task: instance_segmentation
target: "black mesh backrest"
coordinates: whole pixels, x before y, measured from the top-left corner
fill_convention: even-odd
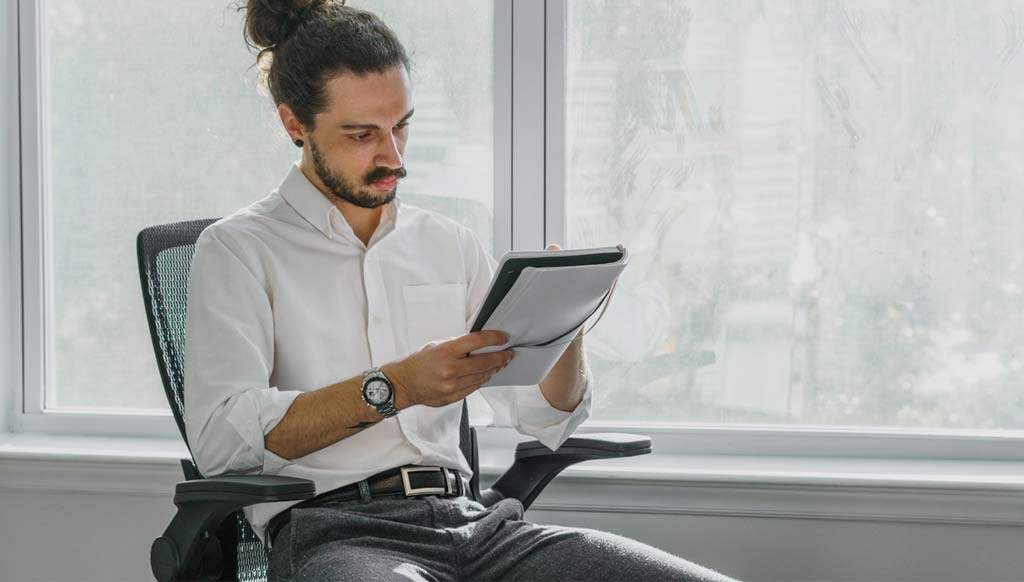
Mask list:
[[[166,396],[182,437],[188,445],[184,422],[184,402],[183,398],[185,327],[189,273],[196,241],[203,230],[218,219],[210,218],[148,227],[137,235],[137,251],[142,289],[151,338]]]

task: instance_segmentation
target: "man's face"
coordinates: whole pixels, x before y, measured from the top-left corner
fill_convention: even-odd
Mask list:
[[[412,110],[409,80],[404,67],[398,66],[383,73],[372,73],[361,77],[348,73],[327,82],[328,108],[316,116],[316,127],[310,137],[310,151],[315,172],[329,194],[362,208],[375,208],[391,202],[395,197],[398,180],[406,175],[404,167],[404,151],[409,132],[408,125]]]

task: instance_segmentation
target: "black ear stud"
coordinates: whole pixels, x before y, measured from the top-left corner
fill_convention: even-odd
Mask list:
[[[296,139],[294,142],[294,144],[298,147],[303,147],[304,143],[302,139]]]

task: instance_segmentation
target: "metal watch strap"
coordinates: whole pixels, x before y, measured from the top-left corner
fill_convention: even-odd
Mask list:
[[[376,407],[377,412],[381,414],[381,416],[385,418],[389,418],[398,414],[398,411],[395,407],[393,401],[390,401]]]
[[[389,418],[398,414],[398,411],[394,404],[394,385],[380,369],[379,367],[374,367],[364,373],[363,378],[363,389],[371,378],[382,378],[391,388],[391,399],[387,402],[377,405],[372,404],[366,400],[365,395],[363,395],[364,402],[367,406],[376,410],[383,418]]]

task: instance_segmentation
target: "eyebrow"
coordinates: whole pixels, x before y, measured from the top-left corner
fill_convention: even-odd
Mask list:
[[[381,129],[380,126],[373,124],[340,124],[336,127],[343,130],[374,130]],[[397,123],[400,124],[408,120],[413,114],[415,110],[413,108]]]

